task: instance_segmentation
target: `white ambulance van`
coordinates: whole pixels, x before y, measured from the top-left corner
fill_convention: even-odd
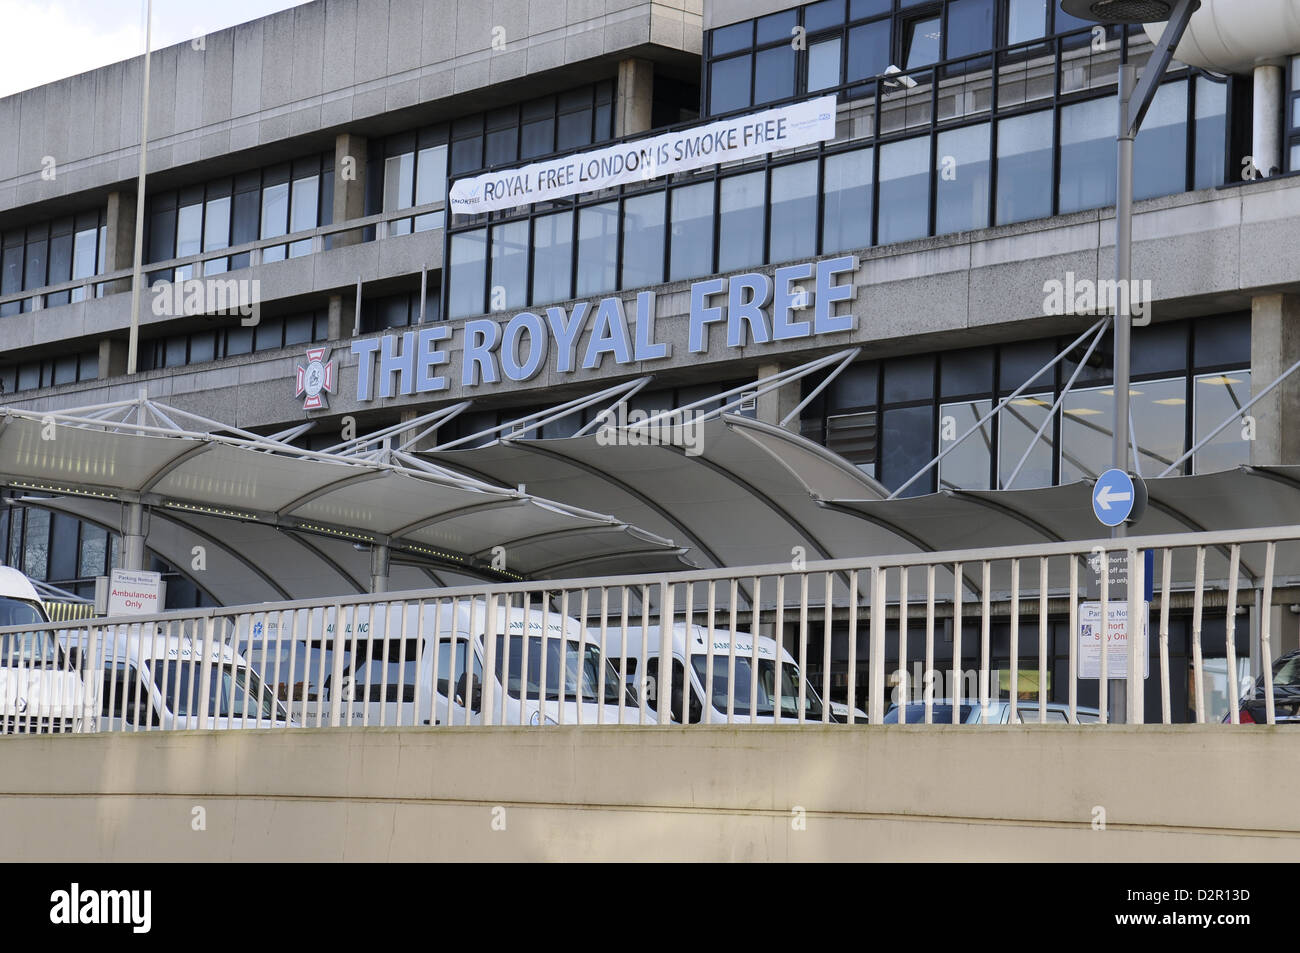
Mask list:
[[[673,627],[670,653],[672,660],[670,714],[672,723],[683,723],[682,690],[684,676],[688,673],[690,686],[686,720],[691,723],[727,724],[728,678],[733,642],[735,649],[735,690],[732,702],[733,723],[797,722],[799,715],[799,669],[791,654],[780,649],[780,713],[776,712],[777,644],[772,638],[715,628],[713,632],[712,692],[704,691],[708,670],[708,627],[677,622]],[[648,707],[658,713],[662,631],[660,626],[638,627],[606,627],[605,650],[613,667],[624,670],[629,681],[645,693]],[[820,722],[823,717],[823,703],[811,683],[805,687],[804,722]],[[591,628],[588,638],[600,643],[600,630]],[[751,702],[757,653],[757,693]],[[831,721],[841,720],[832,713]]]
[[[77,732],[94,730],[94,708],[88,701],[81,676],[57,643],[36,589],[28,579],[16,569],[0,566],[0,734],[19,733]],[[4,631],[14,626],[32,626],[27,629]]]
[[[583,625],[551,609],[497,606],[493,625],[485,598],[425,600],[423,613],[415,601],[343,607],[341,637],[332,608],[243,614],[237,623],[237,646],[303,725],[330,724],[334,707],[343,725],[476,725],[484,722],[484,670],[488,655],[485,635],[493,634],[494,724],[518,725],[618,723],[621,697],[623,722],[637,722],[636,698],[590,640],[583,644]]]
[[[75,662],[93,666],[101,730],[279,728],[290,724],[287,714],[245,659],[230,646],[213,639],[205,662],[202,637],[166,633],[160,625],[146,623],[91,631],[87,629],[59,631],[59,641]]]

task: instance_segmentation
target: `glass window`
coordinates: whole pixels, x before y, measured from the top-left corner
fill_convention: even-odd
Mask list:
[[[450,258],[450,281],[448,307],[449,317],[457,318],[483,314],[486,310],[484,306],[484,292],[486,277],[486,229],[477,229],[451,235]]]
[[[203,206],[200,202],[180,207],[177,213],[176,258],[185,257],[198,254],[201,250]],[[186,279],[193,276],[193,266],[184,266],[176,269],[176,280]]]
[[[1052,138],[1052,112],[1044,111],[1001,120],[998,125],[997,210],[996,224],[1006,224],[1051,216],[1053,159]]]
[[[787,44],[758,52],[755,73],[754,104],[766,103],[793,96],[795,92],[795,78],[796,52],[791,45]]]
[[[1103,98],[1066,106],[1061,109],[1060,185],[1059,209],[1062,214],[1114,204],[1116,187],[1116,106],[1113,98]]]
[[[286,347],[311,342],[313,333],[313,316],[310,312],[305,314],[297,315],[285,319],[285,334],[284,341]]]
[[[39,580],[46,580],[48,571],[49,536],[51,513],[45,509],[27,508],[27,525],[24,537],[24,559],[22,570],[26,575]]]
[[[840,62],[841,40],[838,35],[830,39],[810,44],[808,48],[808,74],[807,91],[812,92],[840,85]]]
[[[958,440],[992,409],[992,401],[987,399],[941,405],[939,425],[939,452],[949,451],[939,464],[939,489],[989,489],[993,439],[993,417],[989,418],[975,431],[958,444]]]
[[[753,21],[746,21],[712,30],[711,45],[712,54],[715,56],[747,48],[753,44]]]
[[[763,45],[771,42],[784,41],[789,43],[793,38],[797,20],[796,11],[789,10],[762,17],[757,20],[757,29],[756,44]]]
[[[1048,0],[1008,0],[1008,12],[1007,41],[1009,46],[1043,37],[1046,33],[1046,25],[1048,6]]]
[[[509,164],[516,161],[518,154],[519,128],[517,124],[513,124],[506,128],[489,130],[486,135],[484,164],[489,167]]]
[[[491,230],[491,273],[489,305],[491,311],[515,310],[522,309],[526,304],[528,252],[528,221],[523,220],[494,226]]]
[[[189,363],[198,363],[210,361],[215,359],[215,332],[210,331],[193,334],[190,339],[190,352]]]
[[[259,236],[259,193],[255,190],[236,191],[234,198],[231,243],[237,245],[255,241]],[[245,268],[249,262],[248,252],[231,257],[231,268]]]
[[[572,297],[571,276],[573,249],[573,212],[567,211],[535,218],[534,223],[534,253],[532,283],[532,304],[542,304],[566,300]]]
[[[871,242],[872,209],[873,149],[865,149],[828,156],[824,163],[824,213],[822,243],[822,252],[827,253],[869,247]]]
[[[76,279],[88,277],[97,273],[97,229],[89,228],[75,233],[73,241],[72,278]],[[71,296],[72,301],[81,301],[84,296],[82,289],[74,289]]]
[[[665,202],[665,195],[661,190],[625,199],[623,214],[623,255],[621,288],[634,288],[663,282],[664,268]]]
[[[45,285],[48,250],[48,231],[47,226],[28,227],[24,275],[24,290],[38,288]],[[24,311],[31,310],[33,302],[29,299],[23,302]]]
[[[933,458],[934,413],[930,405],[884,411],[880,453],[880,480],[891,490],[897,489]],[[904,497],[921,495],[930,492],[933,479],[931,471],[910,485],[903,493]]]
[[[847,414],[828,415],[826,422],[826,444],[827,448],[870,474],[874,474],[878,439],[878,414],[874,411]]]
[[[844,0],[821,0],[821,2],[812,3],[803,8],[804,24],[806,31],[811,32],[840,25],[845,21],[845,5]]]
[[[92,523],[82,522],[81,529],[79,563],[77,573],[78,578],[92,577],[106,574],[107,530]]]
[[[556,123],[554,117],[548,117],[524,123],[521,132],[521,143],[520,154],[522,160],[547,154],[555,151],[555,129]]]
[[[849,31],[846,73],[849,82],[872,78],[881,74],[890,65],[891,55],[890,47],[892,20],[881,20],[853,28]]]
[[[769,261],[779,263],[816,255],[817,221],[817,161],[813,160],[777,167],[772,170],[769,248]]]
[[[880,146],[879,231],[878,244],[882,245],[926,236],[928,231],[929,186],[930,178],[929,137],[919,137]]]
[[[850,0],[850,19],[855,20],[871,16],[882,15],[891,11],[891,0]]]
[[[260,238],[271,238],[286,235],[289,197],[289,184],[286,182],[266,187],[262,192],[261,209],[261,225]],[[263,248],[263,262],[284,260],[285,254],[284,246]]]
[[[1049,422],[1026,458],[1025,453],[1035,433],[1047,417],[1054,397],[1049,393],[1021,395],[1010,402],[998,413],[999,431],[999,481],[1001,489],[1018,489],[1051,486],[1053,478],[1053,428]],[[1025,461],[1012,483],[1011,476],[1023,457]]]
[[[751,55],[741,56],[713,62],[710,66],[710,82],[709,105],[711,114],[721,114],[746,107],[751,104]]]
[[[886,362],[883,395],[884,403],[889,404],[906,401],[929,399],[933,398],[935,359],[933,354],[920,354]]]
[[[933,17],[907,22],[904,26],[905,69],[909,70],[938,62],[941,57],[941,21],[939,17]]]
[[[618,216],[617,201],[583,208],[579,211],[578,234],[578,266],[576,296],[581,297],[615,290],[617,275]]]
[[[419,151],[417,165],[416,192],[415,205],[424,205],[445,200],[446,188],[447,145],[437,145]]]
[[[208,251],[228,247],[230,234],[232,197],[226,196],[208,200],[204,225],[203,251]],[[228,258],[208,259],[204,264],[204,274],[213,274],[226,271]]]
[[[592,143],[592,113],[591,108],[563,114],[557,118],[556,149],[560,151],[574,149]]]
[[[318,215],[319,175],[313,175],[294,180],[292,184],[292,196],[290,232],[298,232],[316,228]],[[311,253],[312,239],[303,239],[291,244],[289,249],[290,257],[297,257]]]
[[[990,50],[993,44],[993,0],[951,0],[948,7],[948,28],[946,58],[953,59]]]
[[[1071,483],[1086,478],[1094,478],[1110,467],[1113,453],[1113,430],[1115,406],[1113,385],[1070,391],[1062,405],[1061,462],[1060,479],[1062,483]],[[1138,471],[1149,478],[1161,472],[1183,454],[1185,423],[1185,378],[1162,381],[1137,382],[1130,386],[1132,436],[1139,449]]]
[[[226,330],[226,341],[225,356],[236,356],[251,353],[253,349],[253,327],[234,326]]]
[[[677,188],[671,191],[671,239],[669,281],[698,277],[712,273],[713,246],[714,186],[711,181]]]
[[[1187,81],[1165,83],[1158,88],[1135,143],[1134,199],[1144,199],[1185,191],[1187,166]]]
[[[944,397],[992,392],[993,348],[979,348],[968,350],[942,352],[940,356],[940,394]]]
[[[988,223],[989,191],[990,176],[989,165],[990,144],[988,124],[983,124],[946,131],[938,135],[936,222],[937,232],[941,234],[985,227]]]
[[[50,242],[48,284],[56,284],[68,281],[71,275],[72,253],[72,223],[70,219],[55,225],[52,229]],[[46,306],[51,307],[69,302],[70,298],[68,291],[47,295]]]
[[[1195,152],[1194,189],[1214,187],[1225,183],[1224,159],[1226,142],[1227,85],[1203,77],[1196,79],[1195,130],[1194,146]]]
[[[1199,442],[1229,417],[1238,417],[1194,455],[1194,473],[1205,473],[1225,470],[1249,463],[1250,443],[1243,438],[1243,426],[1240,421],[1241,407],[1251,399],[1251,372],[1247,370],[1218,374],[1199,375],[1195,379],[1194,393],[1195,405],[1195,441]]]
[[[763,260],[763,246],[765,210],[765,173],[760,171],[721,179],[720,187],[718,271],[726,272],[761,264]]]

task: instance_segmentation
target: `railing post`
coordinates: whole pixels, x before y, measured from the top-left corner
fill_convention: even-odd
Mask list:
[[[869,659],[870,697],[870,708],[868,720],[869,724],[882,724],[885,712],[884,697],[885,678],[884,672],[886,585],[886,571],[884,566],[873,568],[871,604]]]
[[[1149,623],[1147,606],[1145,600],[1144,561],[1139,550],[1131,544],[1127,552],[1128,572],[1128,671],[1127,724],[1144,724],[1145,673],[1149,656],[1146,637]]]
[[[212,663],[211,659],[215,621],[214,617],[210,615],[203,620],[203,635],[200,649],[201,653],[199,695],[199,717],[201,726],[212,705],[211,697]]]
[[[498,618],[498,594],[489,592],[484,601],[486,618],[483,628],[483,642],[484,664],[481,704],[481,725],[495,725],[497,688],[496,657]],[[478,601],[474,599],[471,603],[471,625],[470,640],[466,649],[467,695],[464,699],[467,725],[472,720],[472,675],[474,615]],[[507,610],[507,617],[505,649],[507,660],[509,656],[509,627]],[[454,699],[456,687],[454,683],[450,688]],[[525,638],[527,631],[525,620]]]

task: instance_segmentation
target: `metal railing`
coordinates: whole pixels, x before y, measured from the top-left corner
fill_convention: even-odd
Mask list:
[[[474,586],[0,628],[0,730],[15,732],[386,726],[605,724],[1047,723],[1116,721],[1105,686],[1111,680],[1126,689],[1127,724],[1143,724],[1149,695],[1155,722],[1257,721],[1300,720],[1300,677],[1273,686],[1281,645],[1294,645],[1296,632],[1275,632],[1271,608],[1300,601],[1300,525],[1270,529],[1158,536],[661,574]],[[1259,679],[1246,685],[1238,663],[1239,613],[1254,608],[1250,649]],[[1145,618],[1151,646],[1128,636],[1127,619]],[[1148,600],[1141,554],[1148,552],[1154,565]],[[1095,573],[1123,554],[1127,568]],[[1212,634],[1223,650],[1206,650]]]

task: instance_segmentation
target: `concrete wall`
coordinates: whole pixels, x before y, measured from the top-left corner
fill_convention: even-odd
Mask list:
[[[1293,806],[1300,770],[1289,728],[1171,727],[807,728],[366,729],[1,738],[0,860],[747,860],[1047,860],[1130,861],[1293,860],[1300,845],[1300,815]],[[206,831],[194,831],[195,807],[205,808]],[[1105,811],[1105,830],[1093,829],[1098,807]]]

